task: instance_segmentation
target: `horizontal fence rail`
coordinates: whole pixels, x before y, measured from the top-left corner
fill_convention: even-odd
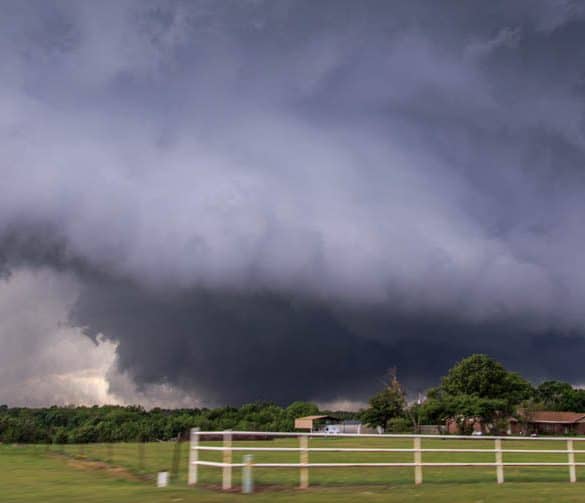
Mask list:
[[[253,486],[252,475],[252,468],[278,468],[299,469],[299,488],[306,489],[309,485],[309,468],[403,467],[414,468],[414,483],[420,485],[423,481],[423,467],[496,467],[496,479],[499,484],[504,483],[504,467],[568,467],[569,482],[576,483],[576,467],[585,466],[585,462],[575,462],[575,454],[585,455],[585,449],[575,451],[574,442],[585,442],[585,438],[547,437],[479,436],[445,435],[378,434],[252,432],[254,431],[204,431],[194,428],[191,432],[191,444],[189,460],[188,484],[193,485],[198,483],[198,466],[222,468],[222,489],[229,491],[232,487],[232,468],[241,468],[243,476],[242,485],[244,492],[250,492]],[[309,456],[311,452],[348,453],[413,453],[413,462],[309,462]],[[409,439],[413,440],[413,448],[331,447],[309,447],[309,438],[332,438],[350,438]],[[494,455],[494,462],[430,462],[422,460],[422,453],[477,453]],[[248,455],[241,463],[232,461],[233,452],[278,452],[299,453],[299,462],[254,462],[252,456]],[[232,439],[243,438],[298,438],[299,447],[280,447],[232,446]],[[422,448],[422,439],[459,440],[493,442],[493,448]],[[503,443],[511,441],[538,441],[561,441],[566,443],[566,449],[503,449]],[[567,462],[550,462],[530,461],[526,462],[504,461],[503,454],[563,454],[567,456]],[[221,452],[223,461],[200,460],[200,452]],[[207,438],[217,439],[222,438],[223,446],[201,446],[201,441]]]

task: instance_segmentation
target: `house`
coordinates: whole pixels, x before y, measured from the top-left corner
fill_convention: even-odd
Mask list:
[[[559,435],[574,434],[585,435],[585,413],[548,411],[536,411],[523,414],[524,417],[514,418],[510,418],[510,424],[509,433],[514,435],[531,434],[554,434]]]
[[[585,413],[550,411],[544,411],[522,412],[520,409],[516,417],[511,417],[506,420],[507,426],[506,431],[508,435],[526,435],[537,434],[566,435],[570,434],[585,435]],[[462,434],[464,429],[466,432],[476,434],[481,433],[485,434],[496,433],[495,424],[483,422],[480,417],[470,417],[458,422],[453,418],[449,418],[446,423],[447,432],[451,434]]]

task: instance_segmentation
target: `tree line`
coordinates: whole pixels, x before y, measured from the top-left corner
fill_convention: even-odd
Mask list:
[[[503,365],[486,355],[476,354],[462,360],[453,366],[443,378],[438,386],[427,391],[425,399],[409,403],[396,371],[391,371],[385,380],[381,390],[369,399],[367,408],[358,412],[336,412],[320,411],[316,404],[296,401],[285,408],[271,402],[256,402],[239,407],[165,409],[156,408],[148,411],[139,406],[55,406],[44,408],[12,408],[0,404],[0,443],[76,443],[171,440],[195,427],[210,431],[219,431],[227,429],[250,431],[293,431],[295,418],[308,415],[327,414],[342,419],[358,419],[372,426],[379,426],[390,432],[417,432],[421,425],[445,424],[446,419],[456,421],[463,433],[470,432],[477,421],[490,425],[494,432],[502,432],[509,417],[514,414],[519,420],[526,419],[534,410],[545,410],[585,412],[585,391],[560,381],[547,381],[535,386],[518,374],[507,370]]]
[[[267,402],[257,402],[237,407],[225,407],[210,409],[164,409],[156,408],[148,411],[139,406],[77,406],[38,408],[10,408],[5,405],[0,405],[0,443],[78,443],[170,440],[186,434],[192,426],[208,431],[219,431],[227,429],[254,431],[293,431],[295,417],[320,413],[316,404],[305,402],[295,402],[286,407]],[[338,416],[355,417],[355,413],[332,413]]]

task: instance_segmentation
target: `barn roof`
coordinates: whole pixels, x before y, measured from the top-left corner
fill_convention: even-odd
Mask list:
[[[307,416],[296,418],[298,420],[310,420],[312,421],[324,419],[337,419],[333,417],[326,415],[310,415],[312,416]]]

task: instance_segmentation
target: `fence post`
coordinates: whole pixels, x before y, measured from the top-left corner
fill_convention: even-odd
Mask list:
[[[307,465],[309,461],[308,448],[308,435],[302,435],[299,437],[300,457],[300,489],[307,489],[309,486],[309,469]]]
[[[243,460],[244,466],[242,470],[242,493],[249,494],[253,492],[253,479],[252,475],[253,455],[244,455]]]
[[[576,480],[575,456],[574,449],[574,444],[573,440],[567,440],[567,444],[568,458],[569,468],[570,482],[575,484]]]
[[[497,479],[497,483],[500,484],[504,483],[504,469],[503,464],[502,443],[502,439],[495,439],[495,447],[496,461]]]
[[[192,428],[190,434],[190,450],[189,455],[188,478],[188,484],[193,485],[197,484],[198,478],[198,468],[197,461],[198,463],[199,443],[199,428]]]
[[[415,474],[415,484],[422,484],[423,480],[422,460],[421,443],[421,437],[414,437],[414,452]]]
[[[232,486],[232,449],[231,451],[232,443],[232,435],[231,430],[225,430],[223,434],[223,445],[224,449],[223,454],[223,461],[224,465],[223,469],[222,486],[222,490],[230,490]]]

